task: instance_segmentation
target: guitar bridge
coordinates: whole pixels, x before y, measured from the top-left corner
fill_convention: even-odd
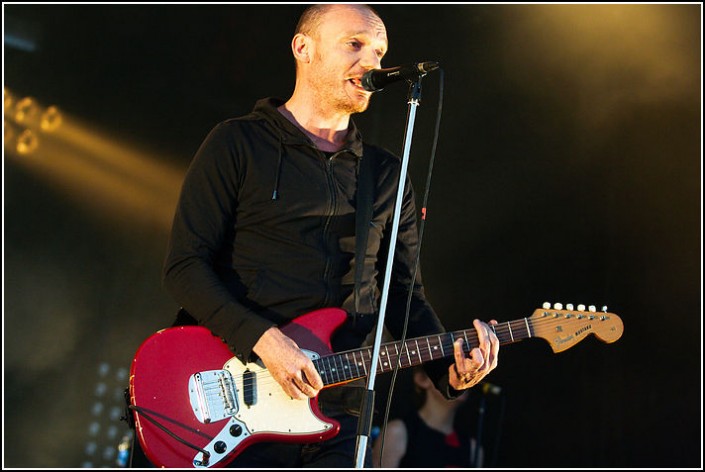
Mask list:
[[[189,379],[189,397],[192,409],[198,420],[205,424],[230,418],[237,414],[239,407],[237,393],[231,373],[226,370],[213,370],[195,373]]]

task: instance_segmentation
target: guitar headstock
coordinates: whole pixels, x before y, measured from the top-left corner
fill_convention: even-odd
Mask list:
[[[586,310],[584,305],[578,305],[576,310],[571,303],[564,306],[558,303],[554,304],[544,303],[543,308],[537,309],[529,319],[532,325],[532,335],[547,340],[555,353],[561,352],[568,349],[581,341],[590,334],[594,334],[597,338],[606,343],[612,343],[618,340],[623,332],[623,322],[616,314],[607,312],[606,306],[600,313],[592,305]]]

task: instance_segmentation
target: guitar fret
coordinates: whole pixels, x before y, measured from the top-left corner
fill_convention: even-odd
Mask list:
[[[531,331],[529,325],[528,320],[525,316],[524,321],[526,326],[528,337],[533,337],[531,333]]]
[[[343,356],[342,354],[336,356],[336,364],[339,381],[346,381],[344,365]]]
[[[352,378],[350,366],[349,353],[345,353],[344,358],[344,368],[345,380],[351,380]]]
[[[359,364],[357,360],[356,352],[353,352],[353,358],[354,364],[356,368],[357,377],[361,377],[360,373]]]
[[[345,353],[345,355],[340,359],[344,361],[343,364],[343,370],[344,378],[345,380],[349,380],[353,377],[351,375],[350,368],[349,353]]]
[[[350,379],[349,374],[349,369],[347,359],[347,354],[346,354],[339,356],[340,364],[341,362],[341,367],[340,372],[342,381],[343,380],[348,380]]]
[[[441,349],[441,356],[442,354],[442,346],[439,345],[441,344],[433,344],[432,347],[433,354],[432,355],[432,359],[436,359],[438,355],[438,351],[440,347]]]
[[[423,360],[421,356],[420,348],[419,347],[417,339],[415,342],[416,346],[417,353],[419,358],[419,362],[422,363],[423,363]]]
[[[363,369],[364,372],[366,376],[370,374],[369,373],[364,357],[364,351],[360,351],[360,359],[361,357],[360,364],[362,365]]]
[[[335,370],[332,365],[332,360],[333,362],[332,356],[329,356],[325,358],[325,360],[327,365],[328,373],[329,374],[331,383],[336,383],[335,374],[334,376]]]
[[[439,344],[441,351],[442,357],[445,357],[445,352],[443,348],[443,344],[441,335],[439,335],[437,336]]]
[[[332,373],[332,370],[330,366],[330,358],[328,357],[324,357],[326,358],[322,358],[322,359],[327,366],[326,374],[329,379],[328,383],[330,384],[335,383]]]
[[[330,383],[327,377],[327,373],[325,369],[321,365],[321,360],[323,359],[317,359],[313,361],[317,371],[318,371],[323,381],[324,385],[326,385]]]
[[[404,368],[404,360],[403,362],[404,354],[404,346],[400,343],[396,343],[397,357],[397,361],[399,368]]]
[[[367,368],[368,373],[372,368],[371,363],[371,351],[367,348],[363,353],[364,364]]]
[[[455,336],[453,332],[449,332],[447,337],[450,342],[447,346],[449,353],[448,355],[451,356],[453,355],[455,340]]]
[[[352,352],[346,355],[346,356],[348,360],[348,374],[350,379],[355,379],[361,376],[357,370],[357,366],[355,363],[355,352]],[[352,359],[351,361],[351,357],[352,355]]]
[[[327,373],[324,365],[323,364],[323,358],[320,358],[313,361],[317,365],[317,369],[319,372],[325,385],[327,385],[329,382],[327,378]]]
[[[511,323],[509,321],[507,324],[509,331],[510,336],[512,343],[514,340],[514,339],[511,327]]]
[[[433,356],[431,347],[429,338],[427,336],[426,340],[428,349],[429,359],[429,360],[433,359]]]
[[[523,330],[520,322],[510,322],[510,325],[512,329],[512,333],[516,333],[516,335],[512,337],[512,341],[514,341],[518,339],[523,339]]]
[[[389,348],[388,346],[384,346],[384,352],[387,357],[386,358],[387,360],[385,364],[386,365],[388,366],[391,371],[392,367],[392,366],[390,362],[389,361]]]
[[[344,366],[344,354],[340,354],[336,356],[336,363],[338,376],[340,381],[342,381],[346,380]]]
[[[339,355],[335,355],[332,357],[333,363],[333,372],[335,376],[336,380],[336,384],[342,380],[340,376],[340,370],[338,366]]]
[[[329,362],[331,365],[331,375],[333,379],[334,383],[338,383],[340,380],[338,374],[337,363],[336,361],[337,355],[334,355],[329,358]]]

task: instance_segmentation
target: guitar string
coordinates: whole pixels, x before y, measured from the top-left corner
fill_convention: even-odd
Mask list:
[[[506,336],[506,341],[510,342],[514,337],[514,333],[519,333],[527,331],[524,319],[505,322],[496,325],[495,332],[500,336]],[[407,350],[402,349],[401,358],[410,356],[422,356],[424,361],[433,360],[433,355],[428,346],[419,346],[418,350],[408,350],[408,344],[425,338],[418,338],[407,341]],[[559,325],[566,322],[566,317],[549,317],[551,318],[528,319],[535,329],[544,329],[553,325]],[[360,353],[365,364],[363,367],[365,371],[369,370],[371,358],[370,349],[364,349],[337,353],[318,359],[318,360],[341,358],[346,354],[355,353]],[[448,338],[451,334],[468,339],[473,344],[477,345],[477,336],[475,331],[469,329],[438,334],[437,336]],[[329,370],[330,377],[338,375],[339,381],[331,381],[327,385],[345,382],[366,376],[367,375],[347,377],[335,372]],[[441,345],[443,349],[452,352],[452,343],[443,342]],[[271,375],[263,374],[257,374],[266,380],[262,383],[267,384],[267,377],[276,383]],[[528,336],[522,336],[519,340],[537,336],[529,331]],[[582,321],[604,321],[596,317],[591,320],[586,318]],[[410,367],[418,364],[412,363],[406,365],[402,362],[402,367]],[[384,372],[387,367],[379,365],[378,370]],[[386,347],[398,345],[401,343],[388,343]],[[398,357],[395,353],[393,361],[398,362]],[[516,325],[514,329],[510,328],[512,324]],[[441,357],[449,357],[450,354]],[[243,385],[250,386],[245,382]],[[467,354],[468,349],[464,348]]]
[[[535,332],[563,324],[567,321],[596,321],[601,322],[608,321],[609,317],[604,320],[596,313],[591,313],[581,318],[567,318],[563,316],[556,317],[528,318],[499,323],[495,327],[495,333],[509,343],[520,333],[528,334],[520,337],[517,341],[531,337],[538,337]],[[420,338],[407,340],[407,349],[402,348],[401,355],[394,354],[389,356],[394,363],[399,363],[399,357],[408,359],[400,364],[404,368],[410,367],[419,363],[409,363],[408,355],[422,357],[421,363],[434,360],[432,349],[422,343],[417,349],[409,350],[408,344],[435,337],[443,338],[447,341],[438,344],[446,354],[440,357],[449,357],[453,355],[453,342],[447,342],[448,338],[455,337],[456,341],[460,337],[468,340],[472,346],[476,346],[478,341],[477,334],[473,327],[469,329],[447,332]],[[340,359],[343,363],[343,367],[350,367],[349,359],[342,360],[346,354],[359,354],[363,359],[363,367],[364,375],[355,375],[337,372],[337,367],[328,371],[320,368],[318,370],[327,376],[339,378],[324,384],[326,386],[338,384],[366,377],[369,370],[371,359],[371,348],[360,349],[331,354],[315,360],[314,364],[319,364],[324,360],[333,360]],[[255,383],[267,387],[278,383],[266,368],[256,374],[256,379],[249,381],[243,381],[243,388],[251,388]],[[392,371],[393,365],[383,366],[379,364],[378,372]],[[384,347],[401,346],[397,341],[383,345]],[[465,354],[469,352],[468,347],[464,346]],[[593,320],[587,317],[594,316]],[[355,366],[358,371],[361,367]],[[529,328],[527,332],[527,319]],[[590,332],[595,330],[588,330],[586,334]]]

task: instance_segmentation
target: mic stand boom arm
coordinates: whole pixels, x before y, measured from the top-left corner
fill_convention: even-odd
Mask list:
[[[401,209],[408,166],[414,124],[416,116],[416,109],[420,103],[422,73],[416,81],[411,83],[409,92],[407,116],[402,158],[402,162],[394,211],[392,229],[383,285],[380,310],[376,330],[365,395],[363,398],[361,411],[358,426],[356,450],[356,468],[364,468],[364,464],[367,444],[370,435],[374,411],[374,386],[376,379],[376,367],[379,361],[379,353],[384,325],[388,295],[400,219]]]

